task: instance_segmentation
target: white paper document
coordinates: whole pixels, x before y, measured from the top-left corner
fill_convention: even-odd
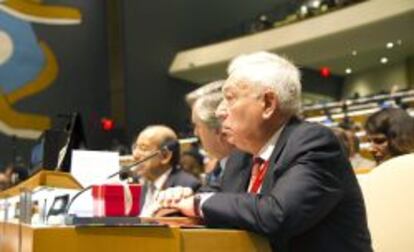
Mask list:
[[[119,178],[117,176],[110,180],[107,180],[107,177],[116,172],[120,170],[119,160],[119,156],[118,152],[99,151],[75,150],[72,152],[71,169],[71,174],[84,188],[92,184],[103,184],[108,183],[119,182]]]

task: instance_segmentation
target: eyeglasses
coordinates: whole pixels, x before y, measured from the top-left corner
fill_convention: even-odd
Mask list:
[[[134,153],[135,151],[139,151],[139,153],[144,154],[149,153],[155,151],[155,150],[147,148],[143,148],[138,145],[135,143],[131,145],[131,153]]]

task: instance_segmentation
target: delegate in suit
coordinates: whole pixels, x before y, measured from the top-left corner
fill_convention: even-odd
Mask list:
[[[141,196],[141,210],[140,217],[150,217],[157,210],[157,206],[155,203],[155,199],[160,191],[168,188],[177,186],[190,187],[194,191],[198,189],[200,185],[200,183],[195,177],[181,169],[178,165],[179,164],[180,150],[178,148],[172,151],[164,151],[159,155],[141,164],[137,170],[135,175],[140,178],[140,182],[143,184],[143,188]],[[136,161],[144,159],[150,154],[159,149],[168,141],[177,140],[177,137],[174,131],[169,127],[162,125],[154,125],[146,128],[139,134],[133,146],[133,156]]]
[[[260,52],[240,56],[232,61],[228,69],[229,76],[223,87],[224,100],[219,106],[216,112],[222,123],[222,130],[228,141],[247,154],[235,154],[240,156],[252,155],[252,166],[239,167],[239,171],[233,178],[238,186],[230,192],[205,193],[184,197],[177,201],[168,198],[177,199],[177,195],[164,195],[159,199],[161,206],[178,208],[186,216],[201,216],[208,227],[239,228],[267,236],[274,251],[327,252],[372,251],[370,237],[367,225],[365,208],[361,192],[354,173],[337,139],[331,130],[321,125],[303,122],[296,118],[300,105],[301,87],[299,70],[289,61],[277,55],[265,52]]]

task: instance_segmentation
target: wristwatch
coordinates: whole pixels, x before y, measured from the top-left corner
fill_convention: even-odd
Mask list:
[[[200,208],[201,198],[200,194],[196,194],[194,197],[193,203],[194,211],[196,217],[200,217],[201,216],[200,212]]]

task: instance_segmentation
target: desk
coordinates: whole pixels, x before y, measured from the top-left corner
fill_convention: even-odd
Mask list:
[[[17,252],[21,251],[26,252],[91,252],[95,251],[104,252],[122,251],[123,252],[154,251],[171,252],[180,251],[219,252],[238,251],[242,252],[259,251],[271,251],[268,241],[264,238],[244,231],[216,229],[188,229],[164,227],[84,227],[80,228],[68,227],[33,227],[24,224],[0,223],[0,252]]]
[[[4,191],[0,191],[0,198],[5,198],[21,194],[19,193],[24,189],[27,190],[32,190],[40,186],[55,187],[59,188],[74,189],[80,189],[83,187],[68,173],[42,170],[37,173],[26,180]]]
[[[243,252],[258,251],[262,252],[271,251],[267,239],[245,231],[216,229],[189,229],[174,227],[152,227],[148,226],[142,227],[88,227],[76,228],[72,226],[58,227],[36,227],[31,225],[6,222],[0,221],[0,252],[95,252],[112,252],[116,251],[125,252],[151,251],[164,252],[183,252],[192,251],[203,252],[238,251]],[[39,186],[80,189],[80,185],[70,174],[46,171],[42,171],[27,180],[5,191],[0,193],[0,198],[5,198],[19,194],[22,189],[32,190]]]

